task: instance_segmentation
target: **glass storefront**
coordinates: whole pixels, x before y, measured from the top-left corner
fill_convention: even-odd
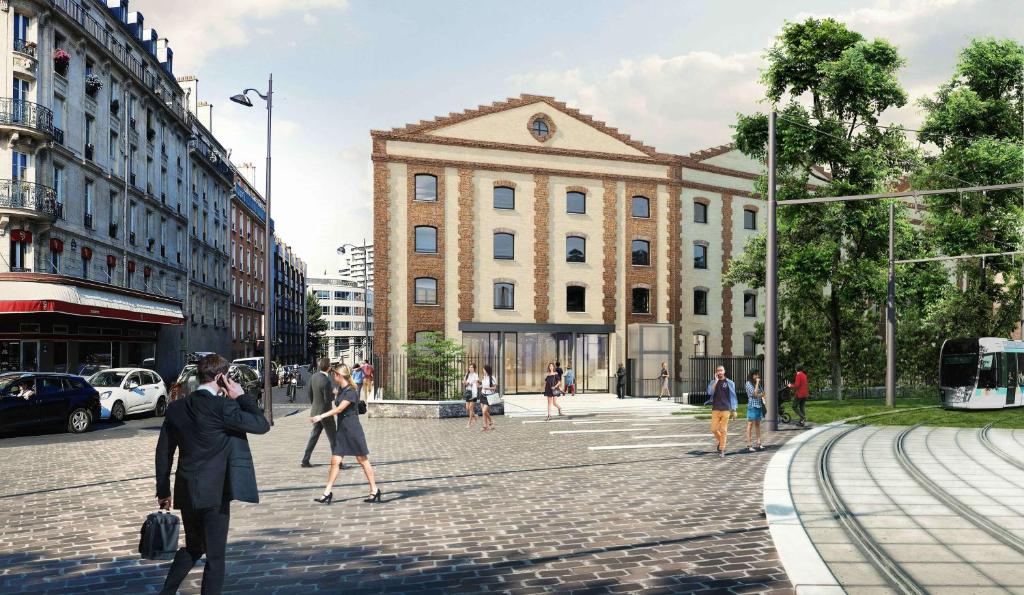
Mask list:
[[[463,332],[463,340],[467,355],[477,361],[491,364],[498,375],[500,370],[499,382],[506,393],[542,393],[548,363],[560,362],[564,369],[571,365],[575,370],[577,381],[577,391],[607,392],[609,385],[609,335],[604,333],[590,334],[567,332]]]

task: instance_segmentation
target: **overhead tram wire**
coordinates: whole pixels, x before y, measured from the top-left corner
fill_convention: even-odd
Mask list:
[[[886,125],[880,124],[875,124],[874,127],[882,129],[899,129],[905,132],[912,132],[917,133],[930,134],[938,137],[971,141],[976,140],[990,140],[1002,144],[1024,145],[1024,140],[1017,141],[997,138],[990,135],[974,136],[969,136],[939,133],[935,133],[918,129],[906,128],[897,124]],[[867,127],[868,123],[842,120],[828,120],[830,121],[855,127]],[[824,120],[810,115],[808,118],[821,122]],[[784,118],[782,115],[778,117]]]

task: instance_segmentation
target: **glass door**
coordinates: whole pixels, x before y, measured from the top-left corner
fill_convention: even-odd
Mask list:
[[[39,367],[39,345],[38,341],[21,341],[21,371],[38,371]]]
[[[609,355],[608,346],[609,342],[607,334],[582,334],[577,336],[576,345],[576,351],[577,361],[576,365],[578,390],[586,392],[609,392],[609,371],[608,367]]]

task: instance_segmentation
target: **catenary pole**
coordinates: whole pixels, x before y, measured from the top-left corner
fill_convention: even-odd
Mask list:
[[[767,156],[768,182],[768,220],[766,260],[766,292],[767,296],[765,334],[765,354],[763,375],[769,425],[770,430],[778,431],[778,392],[776,372],[777,364],[777,236],[776,213],[776,127],[777,113],[773,110],[769,116],[768,127],[768,152]]]
[[[885,333],[887,366],[886,371],[886,407],[895,407],[896,377],[896,323],[895,300],[895,251],[894,246],[895,216],[895,202],[889,203],[888,252],[888,280],[887,285],[888,289],[886,313],[886,329]]]

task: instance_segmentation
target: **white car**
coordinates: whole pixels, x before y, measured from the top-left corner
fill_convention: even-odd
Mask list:
[[[99,392],[101,408],[101,419],[109,419],[120,422],[124,420],[127,415],[150,412],[161,417],[167,409],[168,393],[163,380],[153,371],[140,368],[115,368],[98,372],[89,378],[88,382]]]

